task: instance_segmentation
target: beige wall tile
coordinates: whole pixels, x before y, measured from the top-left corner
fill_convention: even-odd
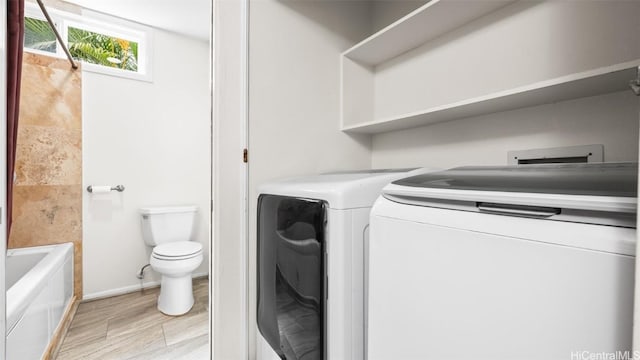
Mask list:
[[[80,184],[72,186],[18,186],[14,187],[13,220],[10,245],[19,245],[14,247],[29,246],[50,244],[81,240],[82,232],[81,223],[82,205]]]
[[[67,60],[25,52],[23,59],[21,98],[16,161],[16,181],[13,193],[13,220],[8,248],[18,248],[69,242],[74,242],[74,287],[76,296],[82,299],[82,110],[81,70],[72,70]]]
[[[71,129],[81,129],[82,125],[81,96],[82,89],[81,84],[81,70],[71,70],[68,61],[45,56],[25,53],[23,60],[20,113],[20,123],[26,125],[56,126]]]
[[[39,126],[19,124],[16,160],[16,185],[80,185],[82,181],[82,135],[81,130],[49,126]]]

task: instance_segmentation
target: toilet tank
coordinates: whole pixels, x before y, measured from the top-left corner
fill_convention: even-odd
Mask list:
[[[197,210],[197,206],[175,206],[171,207],[148,207],[140,209],[142,233],[145,243],[151,246],[155,246],[166,243],[180,241],[188,241],[192,240],[195,218]]]

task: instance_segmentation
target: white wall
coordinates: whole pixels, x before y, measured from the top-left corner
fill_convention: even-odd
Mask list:
[[[392,167],[429,166],[446,168],[455,166],[474,165],[507,165],[507,151],[540,148],[593,144],[604,144],[605,161],[638,161],[638,107],[635,95],[630,90],[605,95],[568,101],[441,123],[410,129],[375,135],[373,139],[372,161],[374,167]]]
[[[380,119],[427,109],[579,72],[640,59],[640,43],[637,38],[640,33],[640,1],[519,1],[448,33],[376,67],[375,72],[373,97],[375,118]]]
[[[339,54],[368,35],[370,28],[370,7],[366,2],[354,1],[297,1],[253,0],[250,4],[250,49],[249,168],[249,224],[249,252],[249,300],[250,355],[254,356],[256,327],[255,316],[255,262],[256,201],[258,185],[267,181],[286,176],[317,173],[331,170],[369,168],[371,163],[370,150],[370,139],[366,137],[352,137],[339,131]]]
[[[83,186],[123,184],[127,189],[122,193],[91,195],[84,191],[83,234],[84,299],[134,290],[141,285],[135,274],[149,261],[151,248],[146,246],[141,236],[138,208],[146,206],[193,204],[198,205],[196,239],[204,245],[205,260],[195,273],[208,273],[208,229],[210,198],[210,135],[209,44],[164,31],[153,30],[153,83],[138,81],[88,72],[83,72]],[[145,281],[159,281],[159,276],[148,270]]]
[[[640,48],[637,37],[640,32],[640,22],[634,21],[640,13],[640,2],[596,2],[531,1],[514,3],[427,43],[376,67],[374,113],[377,118],[405,113],[483,95],[556,77],[633,60],[640,58]],[[638,128],[636,103],[630,90],[618,93],[539,106],[387,133],[373,135],[372,163],[374,167],[413,166],[433,166],[448,167],[460,165],[506,164],[506,151],[511,150],[592,144],[605,144],[605,161],[637,160]]]

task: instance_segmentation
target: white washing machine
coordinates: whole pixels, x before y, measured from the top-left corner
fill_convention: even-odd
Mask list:
[[[290,360],[362,360],[364,350],[364,299],[363,295],[364,277],[364,247],[371,207],[385,185],[394,180],[427,170],[379,170],[328,174],[290,179],[263,185],[259,188],[257,240],[257,325],[259,329],[257,351],[259,360],[285,359]]]
[[[370,226],[368,316],[368,360],[525,359],[574,359],[631,350],[636,230],[637,164],[605,164],[530,165],[515,167],[460,168],[403,179],[388,185],[372,209]]]

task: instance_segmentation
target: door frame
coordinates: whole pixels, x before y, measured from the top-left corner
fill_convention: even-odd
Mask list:
[[[640,356],[640,257],[639,259],[640,251],[640,232],[637,230],[640,225],[640,195],[637,200],[636,217],[636,254],[635,285],[634,308],[633,331],[633,352],[630,356]],[[637,97],[638,121],[639,127],[640,129],[640,97]],[[638,176],[638,189],[640,189],[640,176]],[[639,143],[638,153],[640,159],[640,145]],[[640,78],[640,66],[638,69],[638,75]],[[639,132],[639,138],[640,136],[640,130]]]
[[[243,152],[248,146],[248,99],[249,0],[212,0],[212,11],[211,81],[212,87],[212,188],[211,257],[210,308],[211,350],[212,358],[229,359],[248,359],[253,358],[249,351],[248,294],[248,225],[248,163],[243,162]]]

